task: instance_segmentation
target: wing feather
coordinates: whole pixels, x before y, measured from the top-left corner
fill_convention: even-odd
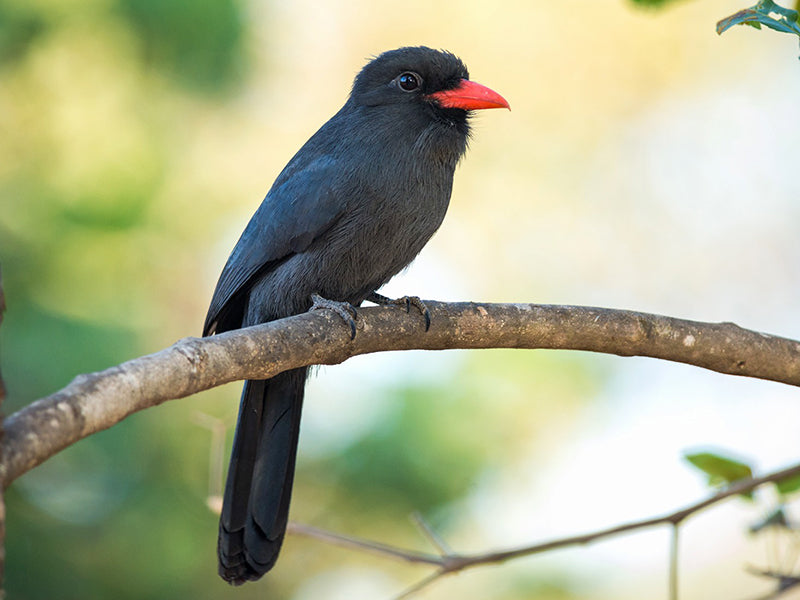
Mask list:
[[[299,171],[290,163],[269,192],[251,219],[233,250],[221,274],[211,301],[204,328],[204,336],[241,326],[241,321],[232,324],[225,314],[243,303],[243,295],[249,288],[249,283],[255,276],[291,255],[303,252],[316,239],[331,227],[342,214],[344,206],[333,184],[338,168],[336,161],[326,156],[317,158]]]

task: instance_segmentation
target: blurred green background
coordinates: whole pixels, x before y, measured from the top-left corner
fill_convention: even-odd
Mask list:
[[[800,338],[797,298],[800,291],[797,46],[788,36],[739,28],[717,38],[715,21],[745,6],[734,0],[685,0],[654,11],[625,0],[485,3],[131,0],[0,0],[0,253],[8,310],[0,336],[7,391],[6,414],[68,383],[74,375],[104,368],[199,333],[214,283],[241,230],[286,160],[344,101],[353,76],[370,56],[404,44],[447,48],[464,58],[474,78],[509,98],[513,110],[477,116],[471,152],[458,171],[446,224],[411,268],[386,287],[386,292],[449,300],[530,301],[630,308],[704,320],[732,320],[747,327]],[[480,551],[568,535],[676,508],[705,495],[702,479],[679,461],[682,450],[708,444],[735,449],[765,469],[796,460],[797,394],[772,383],[741,381],[682,366],[575,353],[488,351],[376,355],[320,370],[309,386],[292,515],[297,521],[422,550],[431,550],[406,517],[417,509],[459,551]],[[231,589],[216,576],[216,516],[206,503],[219,484],[212,467],[218,457],[207,422],[233,432],[240,386],[233,385],[141,413],[74,446],[17,481],[8,492],[7,587],[10,598],[389,598],[429,571],[291,536],[275,571],[258,583]],[[654,532],[451,577],[419,595],[423,598],[666,598],[666,532]],[[684,535],[683,598],[739,597],[764,591],[765,583],[742,573],[743,562],[769,566],[769,552],[742,534],[753,511],[734,503],[689,524]]]

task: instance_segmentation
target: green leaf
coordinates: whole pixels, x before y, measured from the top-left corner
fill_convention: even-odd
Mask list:
[[[787,495],[794,492],[800,490],[800,475],[795,475],[775,482],[776,488],[779,494],[783,495]]]
[[[763,12],[774,12],[781,15],[791,22],[798,22],[798,11],[790,9],[781,6],[771,0],[763,0],[759,4],[760,10]]]
[[[740,479],[752,477],[752,470],[750,466],[742,462],[710,452],[705,452],[701,453],[688,454],[684,457],[693,465],[715,479],[729,483]]]
[[[710,452],[685,454],[685,459],[708,476],[708,485],[715,488],[725,487],[736,481],[752,477],[752,468],[745,463]],[[751,500],[753,499],[752,491],[740,494]]]
[[[721,34],[734,25],[747,25],[760,29],[762,25],[779,32],[790,33],[800,36],[800,26],[798,26],[798,11],[783,7],[770,0],[760,0],[755,6],[741,10],[717,22],[717,33]]]
[[[748,24],[754,26],[761,27],[755,23],[753,23],[757,18],[757,13],[751,9],[743,9],[717,22],[716,30],[718,34],[722,34],[726,30],[735,25]]]

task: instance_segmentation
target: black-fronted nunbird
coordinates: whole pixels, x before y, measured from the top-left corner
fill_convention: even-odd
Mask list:
[[[370,297],[382,299],[374,292],[412,261],[442,223],[450,198],[454,171],[468,144],[470,111],[509,106],[499,94],[470,80],[466,66],[453,54],[424,47],[405,47],[378,55],[359,72],[345,105],[303,145],[282,171],[240,237],[218,281],[205,322],[204,336],[274,320],[307,311],[316,297],[357,306]],[[307,368],[298,368],[261,381],[245,382],[220,519],[218,549],[220,575],[234,585],[259,578],[274,565],[286,531]]]

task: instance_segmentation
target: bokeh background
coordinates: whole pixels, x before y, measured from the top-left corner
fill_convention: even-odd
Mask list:
[[[245,223],[288,158],[343,103],[354,75],[369,56],[400,45],[422,44],[450,49],[466,61],[474,79],[503,93],[514,109],[477,115],[472,148],[458,172],[445,225],[409,270],[384,289],[388,295],[412,294],[443,300],[528,301],[628,308],[701,320],[721,321],[800,338],[800,200],[797,42],[788,36],[739,27],[718,38],[714,22],[746,5],[738,0],[685,0],[657,10],[622,0],[511,1],[454,3],[280,0],[1,0],[0,5],[0,258],[9,309],[1,333],[3,371],[9,393],[6,414],[63,386],[77,373],[98,370],[199,333],[217,275]],[[655,361],[552,351],[477,351],[375,355],[320,369],[307,394],[292,517],[301,522],[420,550],[431,550],[407,517],[418,510],[458,552],[480,551],[542,541],[670,511],[706,495],[704,480],[681,459],[687,449],[725,449],[765,470],[797,461],[798,391]],[[259,583],[231,589],[215,575],[216,516],[206,504],[219,484],[219,451],[208,423],[232,436],[240,385],[233,385],[146,411],[71,448],[17,481],[8,492],[7,588],[10,598],[390,598],[430,571],[290,536],[276,570]],[[420,594],[419,598],[666,599],[668,531],[658,530],[450,577]],[[770,496],[761,493],[761,505],[734,501],[689,521],[681,535],[681,598],[754,598],[772,585],[744,572],[745,564],[774,569],[793,558],[791,545],[779,535],[751,537],[745,531],[767,508]]]

